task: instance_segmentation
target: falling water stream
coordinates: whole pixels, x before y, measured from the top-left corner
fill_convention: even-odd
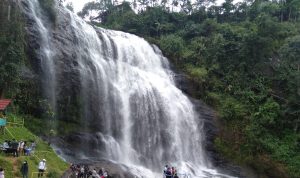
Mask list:
[[[195,177],[230,177],[219,173],[212,167],[203,149],[204,133],[203,124],[192,103],[186,95],[176,87],[168,61],[157,47],[150,44],[143,39],[134,35],[118,31],[108,30],[91,26],[80,18],[59,6],[59,11],[64,11],[69,17],[70,32],[74,37],[74,60],[78,63],[77,68],[80,80],[80,98],[83,98],[82,117],[88,121],[92,117],[97,118],[94,127],[99,127],[99,132],[93,133],[99,136],[99,147],[105,148],[103,152],[99,157],[128,166],[131,172],[139,177],[147,177],[152,178],[161,177],[163,167],[166,163],[176,166],[179,172]],[[57,72],[58,68],[55,62],[55,52],[61,50],[51,42],[52,35],[46,26],[46,21],[41,12],[38,0],[30,0],[28,9],[29,9],[36,28],[40,36],[40,51],[43,57],[42,70],[47,81],[44,85],[45,92],[50,99],[52,107],[56,109]],[[85,155],[85,149],[81,153]]]

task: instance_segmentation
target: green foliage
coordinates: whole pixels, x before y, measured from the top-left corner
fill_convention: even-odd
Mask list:
[[[11,18],[10,20],[6,17],[8,10],[3,8],[9,5],[2,2],[4,6],[1,6],[3,13],[0,13],[0,46],[0,97],[4,95],[6,97],[13,97],[19,92],[19,86],[21,82],[20,75],[20,69],[23,64],[26,57],[24,50],[24,40],[23,25],[21,21],[21,16],[16,6],[11,5],[11,9],[10,13]]]
[[[207,81],[207,76],[208,72],[205,68],[201,67],[197,67],[192,65],[187,65],[185,69],[188,74],[195,79],[197,79],[199,83],[200,82],[205,82],[206,79]]]
[[[253,118],[255,123],[258,124],[265,126],[270,126],[276,124],[274,123],[278,123],[276,121],[278,118],[280,110],[280,108],[279,104],[272,100],[273,99],[268,99],[263,105],[259,106],[258,112],[254,113]]]
[[[47,178],[55,178],[59,177],[59,173],[55,171],[52,171],[47,174]]]
[[[220,102],[220,116],[224,119],[229,120],[227,121],[234,120],[240,120],[244,119],[244,118],[247,114],[247,110],[245,106],[236,99],[231,97],[224,97]]]
[[[13,172],[13,165],[8,161],[6,161],[0,154],[0,165],[1,165],[0,167],[4,169],[5,174],[5,178],[14,178],[14,176],[12,170]]]
[[[167,35],[169,36],[165,36],[161,37],[160,42],[160,48],[164,51],[167,56],[175,57],[177,58],[183,54],[184,48],[184,42],[182,38],[178,36],[174,35]]]

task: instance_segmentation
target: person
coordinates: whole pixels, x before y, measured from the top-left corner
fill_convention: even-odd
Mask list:
[[[23,155],[21,154],[24,153],[24,149],[23,151],[25,145],[24,141],[21,140],[19,143],[18,148],[19,155]]]
[[[80,166],[80,169],[78,177],[80,178],[84,178],[84,166]]]
[[[41,161],[40,162],[38,166],[38,173],[39,171],[38,176],[39,177],[43,177],[43,174],[47,168],[46,167],[46,160],[44,159]]]
[[[90,171],[88,166],[86,165],[84,165],[84,178],[86,178],[90,176]]]
[[[12,145],[11,143],[12,143],[9,139],[8,142],[7,142],[10,149]]]
[[[171,172],[172,176],[174,177],[176,173],[176,171],[175,167],[172,167]]]
[[[18,149],[19,143],[17,142],[16,141],[14,138],[11,144],[11,147],[13,151],[14,156],[17,157],[18,157]]]
[[[9,147],[8,141],[6,139],[3,144],[3,148],[6,149],[10,148]]]
[[[168,165],[167,164],[164,168],[164,172],[163,170],[164,174],[164,178],[166,178],[166,173],[168,169]]]
[[[104,169],[103,176],[104,178],[108,177],[108,172],[105,170]]]
[[[166,172],[166,178],[172,178],[172,174],[171,169],[169,166]]]
[[[5,178],[5,176],[4,169],[0,167],[0,178]]]
[[[72,163],[70,165],[70,169],[73,176],[76,176],[76,165]]]
[[[27,143],[28,142],[24,141],[23,150],[23,155],[26,155],[26,151],[25,148],[28,148]]]
[[[36,144],[34,140],[31,144],[31,149],[34,150],[35,150],[36,146]]]
[[[22,163],[21,171],[23,178],[28,178],[28,165],[27,161],[24,161],[23,165]]]
[[[103,176],[104,168],[101,168],[98,173],[100,177]]]
[[[93,169],[92,174],[92,178],[100,178],[100,177],[97,173],[96,169]]]
[[[70,168],[73,173],[75,168],[73,163],[70,163],[70,167],[68,168]]]
[[[28,145],[25,145],[24,150],[24,155],[29,156],[31,155],[31,149],[32,151],[31,147],[26,146]]]
[[[174,178],[179,178],[176,172]]]

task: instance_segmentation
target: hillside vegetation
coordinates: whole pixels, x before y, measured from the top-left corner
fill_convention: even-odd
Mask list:
[[[1,145],[5,140],[10,140],[15,139],[18,141],[24,140],[28,143],[31,141],[35,141],[37,144],[36,150],[29,156],[24,156],[14,157],[11,155],[7,155],[3,153],[0,154],[0,166],[4,168],[5,172],[5,178],[12,178],[21,177],[20,169],[25,159],[28,163],[29,167],[29,177],[36,177],[38,171],[37,167],[39,162],[43,159],[47,160],[46,165],[47,163],[47,177],[51,178],[55,178],[60,177],[63,173],[68,168],[68,164],[56,155],[56,154],[50,146],[28,130],[27,128],[19,126],[8,126],[5,131],[5,134],[0,136],[0,141]],[[16,122],[22,118],[14,115],[10,115],[8,119],[12,122],[14,116]]]
[[[271,177],[300,177],[300,135],[299,131],[300,117],[300,27],[299,19],[300,15],[300,1],[293,0],[273,1],[264,0],[244,1],[234,4],[232,0],[227,0],[219,6],[214,5],[206,6],[214,1],[206,1],[198,0],[194,5],[190,0],[173,1],[174,11],[164,3],[169,1],[164,1],[160,4],[154,0],[140,2],[136,9],[132,10],[135,4],[124,3],[120,5],[109,3],[87,4],[79,15],[87,16],[91,10],[100,10],[99,16],[89,18],[93,23],[102,27],[125,31],[141,36],[158,45],[164,53],[180,71],[184,71],[193,82],[197,90],[193,93],[194,97],[200,98],[212,106],[217,110],[220,122],[221,131],[215,141],[215,147],[226,157],[240,164],[251,166],[263,175]]]

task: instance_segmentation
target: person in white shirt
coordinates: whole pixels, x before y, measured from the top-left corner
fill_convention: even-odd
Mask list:
[[[46,160],[44,159],[41,161],[40,162],[38,166],[38,173],[39,171],[38,176],[39,177],[43,177],[43,174],[47,168],[46,167]]]
[[[24,150],[25,142],[21,140],[19,143],[19,149],[18,147],[19,154],[20,156],[23,152],[24,154],[23,148]]]
[[[96,170],[94,169],[92,172],[92,178],[100,178],[100,176],[98,175]]]
[[[3,148],[6,149],[10,148],[9,147],[8,142],[6,140],[3,144]]]

